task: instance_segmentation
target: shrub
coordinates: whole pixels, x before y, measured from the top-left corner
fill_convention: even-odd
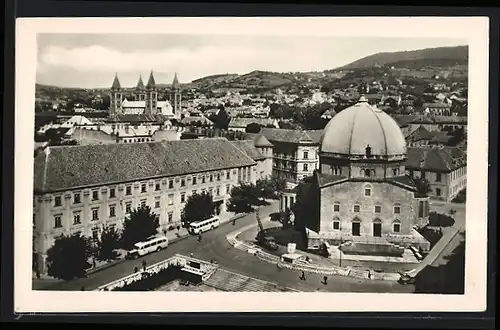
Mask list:
[[[429,215],[429,225],[432,226],[446,227],[450,227],[454,225],[455,221],[452,217],[445,214],[434,212],[430,212]]]

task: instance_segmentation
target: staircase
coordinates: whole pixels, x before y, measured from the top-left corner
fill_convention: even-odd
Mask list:
[[[287,288],[281,288],[272,283],[252,278],[242,275],[230,272],[219,268],[204,284],[220,290],[232,292],[295,292],[295,290]]]

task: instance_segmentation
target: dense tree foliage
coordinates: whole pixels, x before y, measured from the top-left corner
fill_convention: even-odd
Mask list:
[[[247,133],[259,133],[262,127],[260,124],[255,123],[251,123],[246,126],[245,131]]]
[[[199,193],[201,194],[196,193],[190,196],[187,200],[181,215],[181,220],[184,226],[188,226],[192,222],[200,221],[205,220],[213,216],[215,207],[212,195],[206,192]]]
[[[241,184],[243,185],[233,187],[231,191],[231,197],[227,203],[227,207],[228,211],[236,213],[246,213],[253,212],[253,206],[256,206],[264,204],[260,197],[260,194],[256,186],[252,184]]]
[[[58,279],[70,280],[77,278],[85,277],[86,269],[91,265],[87,262],[92,255],[92,244],[90,239],[82,236],[79,234],[75,234],[68,237],[64,235],[56,239],[53,245],[47,250],[47,257],[48,275]]]
[[[413,178],[413,180],[417,189],[417,193],[421,196],[427,196],[428,194],[432,190],[429,181],[426,179],[421,177],[419,178]]]
[[[119,247],[120,239],[120,235],[118,231],[113,227],[105,227],[102,232],[100,238],[97,242],[96,257],[99,260],[104,261],[115,260],[118,256],[117,250]]]
[[[142,205],[136,209],[132,210],[129,216],[125,219],[121,238],[121,246],[126,249],[132,248],[135,243],[142,241],[156,234],[159,226],[159,220],[158,215],[151,211],[150,207],[146,205]]]

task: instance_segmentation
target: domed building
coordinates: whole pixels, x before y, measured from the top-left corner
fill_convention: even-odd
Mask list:
[[[314,173],[312,180],[307,184],[302,196],[310,205],[306,224],[309,248],[318,249],[326,245],[350,245],[354,242],[387,245],[393,245],[399,248],[413,246],[427,250],[430,244],[413,228],[423,226],[428,222],[428,197],[419,195],[415,182],[406,174],[405,167],[407,152],[405,138],[396,121],[383,111],[368,103],[362,96],[358,103],[342,111],[330,120],[324,130],[319,150],[319,170]]]

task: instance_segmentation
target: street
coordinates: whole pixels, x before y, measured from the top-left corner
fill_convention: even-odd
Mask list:
[[[322,276],[318,275],[308,274],[305,280],[299,280],[300,273],[286,269],[279,269],[274,265],[264,262],[245,252],[233,248],[227,241],[225,237],[228,233],[256,222],[255,214],[249,214],[237,220],[235,226],[230,223],[224,224],[213,231],[204,233],[200,243],[195,235],[173,243],[165,250],[151,254],[135,260],[127,260],[109,268],[94,273],[85,278],[51,284],[43,288],[43,290],[80,290],[83,285],[86,290],[93,290],[100,286],[132,273],[135,266],[140,267],[144,259],[149,266],[176,254],[189,255],[193,253],[195,257],[207,260],[215,260],[225,269],[248,276],[276,283],[303,291],[360,292],[412,292],[413,286],[402,286],[394,282],[386,281],[363,280],[355,278],[339,276],[330,276],[327,285],[321,284]],[[277,210],[279,206],[275,203],[261,208],[261,218],[266,217]]]

